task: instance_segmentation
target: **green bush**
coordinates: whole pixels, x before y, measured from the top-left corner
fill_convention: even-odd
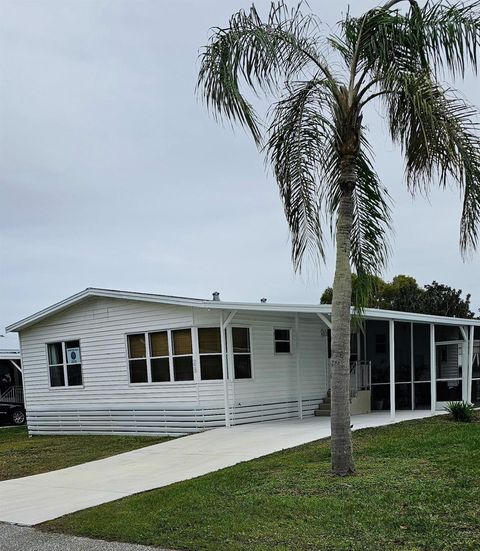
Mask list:
[[[463,401],[459,402],[448,402],[448,403],[445,409],[451,414],[456,421],[463,422],[471,422],[475,414],[474,406],[470,403]]]

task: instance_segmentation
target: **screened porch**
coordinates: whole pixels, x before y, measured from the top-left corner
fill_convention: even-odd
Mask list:
[[[352,334],[351,349],[351,366],[368,364],[370,373],[371,411],[389,410],[393,413],[399,410],[416,410],[429,409],[433,411],[443,409],[447,402],[465,400],[480,406],[480,327],[472,325],[459,324],[455,325],[451,322],[447,324],[383,319],[366,319],[361,327]]]

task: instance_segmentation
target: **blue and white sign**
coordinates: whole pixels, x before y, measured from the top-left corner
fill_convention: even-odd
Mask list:
[[[76,364],[81,363],[80,356],[80,349],[81,348],[78,347],[74,348],[67,348],[66,351],[67,360],[67,364]]]

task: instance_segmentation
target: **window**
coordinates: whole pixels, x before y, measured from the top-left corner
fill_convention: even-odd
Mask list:
[[[275,353],[290,353],[291,349],[290,336],[290,329],[274,329],[274,343]]]
[[[198,328],[198,337],[200,361],[200,372],[202,380],[214,380],[223,379],[222,359],[221,348],[221,336],[219,327],[213,328]]]
[[[127,336],[128,346],[128,356],[130,379],[130,383],[151,383],[177,381],[194,381],[194,371],[192,337],[192,333],[190,329],[166,330],[149,333],[132,334]]]
[[[82,379],[80,344],[79,340],[73,340],[51,343],[47,344],[50,382],[50,387],[60,387],[81,386],[83,382]]]
[[[128,335],[129,362],[130,378],[131,383],[137,383],[148,382],[147,361],[146,348],[145,333]]]
[[[170,381],[170,366],[169,351],[168,332],[166,331],[150,333],[150,352],[151,374],[151,378],[152,382],[166,382]]]
[[[237,327],[232,327],[232,337],[233,353],[234,373],[235,379],[245,379],[252,378],[251,354],[250,341],[250,333],[249,328]]]
[[[193,368],[192,338],[191,333],[191,329],[171,330],[173,351],[173,358],[174,380],[177,381],[188,381],[194,379]]]

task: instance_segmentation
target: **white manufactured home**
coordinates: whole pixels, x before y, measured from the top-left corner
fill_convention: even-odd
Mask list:
[[[223,302],[215,292],[213,300],[207,300],[89,288],[6,328],[19,333],[29,434],[70,433],[181,434],[221,426],[291,417],[329,414],[329,340],[331,307],[327,305],[299,305]],[[372,309],[366,310],[363,324],[352,334],[351,359],[351,413],[388,409],[394,417],[396,410],[419,409],[439,410],[450,400],[465,400],[480,404],[480,320],[462,319]]]

